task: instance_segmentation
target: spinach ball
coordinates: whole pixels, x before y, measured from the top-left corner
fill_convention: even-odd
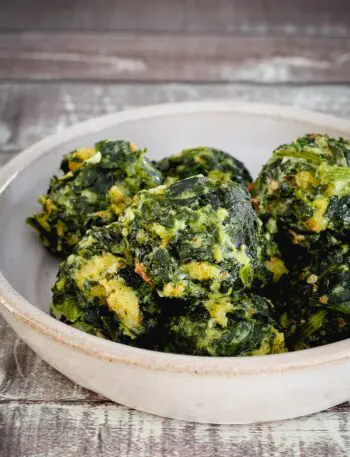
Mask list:
[[[238,356],[261,355],[284,352],[284,334],[277,330],[277,326],[271,317],[272,309],[272,303],[265,298],[249,293],[235,294],[230,296],[214,293],[210,293],[207,298],[200,302],[195,302],[185,314],[170,319],[168,335],[163,351],[195,355],[224,356]]]
[[[79,149],[65,156],[60,167],[65,174],[59,177],[54,176],[51,180],[47,194],[40,197],[39,201],[43,207],[40,212],[27,219],[27,222],[39,231],[43,245],[52,253],[59,256],[66,256],[71,253],[73,248],[84,235],[87,229],[92,225],[103,226],[117,219],[135,194],[140,190],[158,186],[162,181],[161,173],[144,157],[146,150],[138,150],[131,142],[106,140],[96,144],[94,148]]]
[[[258,243],[258,256],[261,260],[259,263],[256,274],[254,278],[254,288],[263,289],[267,287],[274,287],[284,276],[289,274],[289,270],[286,263],[284,254],[281,251],[280,246],[277,242],[272,232],[272,234],[262,225],[260,231],[260,235]]]
[[[277,148],[268,162],[263,168],[255,183],[253,191],[254,203],[259,214],[265,223],[278,228],[282,232],[287,231],[294,244],[306,246],[318,239],[322,232],[329,230],[346,239],[350,234],[350,142],[342,139],[334,139],[324,135],[312,134],[299,138],[290,144],[284,145]]]
[[[133,344],[145,335],[152,328],[158,323],[159,308],[156,295],[151,287],[135,274],[131,258],[117,221],[108,226],[92,228],[78,244],[71,255],[61,263],[56,283],[53,289],[53,303],[50,310],[53,316],[74,327],[92,334],[110,339],[119,342]]]
[[[293,349],[299,349],[326,344],[350,337],[350,244],[341,241],[327,233],[322,236],[309,250],[299,251],[298,257],[290,270],[290,274],[281,281],[281,288],[278,292],[280,297],[276,299],[277,309],[280,315],[279,319],[286,334],[288,346]]]
[[[196,175],[201,174],[214,180],[225,181],[231,180],[240,184],[247,186],[252,180],[251,176],[244,164],[229,154],[218,149],[207,147],[199,147],[195,148],[182,150],[179,154],[167,157],[158,162],[157,165],[166,178],[166,183],[170,183]]]
[[[223,183],[198,175],[175,183],[171,185],[166,185],[138,193],[120,220],[131,251],[135,259],[135,270],[146,283],[154,285],[160,296],[182,298],[197,297],[205,295],[210,291],[226,292],[232,289],[239,290],[251,287],[260,259],[258,253],[259,221],[251,205],[249,195],[243,187],[231,181]]]

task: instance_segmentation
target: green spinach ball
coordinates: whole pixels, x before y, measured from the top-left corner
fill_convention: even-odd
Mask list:
[[[299,138],[290,144],[284,145],[277,148],[268,162],[263,168],[256,181],[253,190],[254,202],[258,212],[266,224],[283,231],[287,231],[294,244],[305,246],[318,239],[321,233],[328,229],[339,236],[350,237],[350,142],[342,139],[334,139],[324,135],[313,134]]]
[[[161,173],[144,157],[146,150],[138,150],[131,142],[106,140],[96,144],[94,148],[79,149],[65,156],[60,167],[66,173],[59,177],[54,176],[51,180],[47,194],[40,197],[39,201],[42,205],[42,210],[26,221],[39,231],[43,245],[55,255],[67,256],[82,237],[90,226],[95,225],[100,226],[105,225],[117,219],[135,194],[140,190],[158,186],[162,181]]]
[[[199,175],[178,182],[138,193],[131,204],[120,219],[123,233],[126,237],[131,251],[135,259],[135,270],[144,281],[155,286],[161,296],[179,298],[203,296],[210,291],[226,292],[232,289],[238,290],[249,288],[253,281],[255,272],[261,259],[258,254],[259,221],[251,205],[249,195],[243,187],[232,181],[221,183]]]
[[[52,314],[58,319],[74,327],[92,334],[110,339],[119,342],[134,344],[133,341],[137,341],[158,323],[159,309],[157,297],[152,288],[134,273],[133,263],[125,241],[121,234],[117,221],[108,226],[92,228],[78,244],[71,255],[61,263],[56,283],[53,289],[53,303],[51,307]]]
[[[193,303],[188,311],[183,315],[174,317],[170,320],[168,337],[163,348],[166,352],[171,352],[195,355],[226,356],[238,356],[261,355],[284,352],[284,335],[276,329],[276,324],[271,317],[272,311],[271,302],[260,296],[249,293],[226,295],[211,293],[203,301]]]
[[[299,251],[298,257],[290,270],[290,274],[284,278],[285,282],[281,281],[281,288],[279,292],[279,296],[276,300],[276,306],[280,316],[279,320],[286,334],[288,344],[290,348],[298,349],[321,345],[341,340],[350,337],[350,245],[346,242],[341,241],[327,233],[322,236],[318,242],[314,243],[312,247],[304,251]]]
[[[251,176],[243,163],[227,153],[218,149],[207,147],[199,147],[195,148],[182,150],[179,154],[164,158],[156,164],[166,178],[166,182],[170,183],[196,175],[201,174],[214,180],[225,181],[231,180],[246,186],[252,181]]]

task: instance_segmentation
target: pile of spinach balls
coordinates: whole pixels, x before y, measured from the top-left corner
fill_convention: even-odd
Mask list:
[[[325,135],[308,135],[276,149],[254,183],[245,165],[224,151],[207,147],[187,149],[157,162],[150,161],[143,150],[128,142],[107,140],[97,143],[94,147],[78,149],[64,156],[61,165],[62,175],[52,177],[47,193],[39,198],[42,209],[26,221],[39,231],[43,245],[53,254],[62,258],[53,292],[51,315],[72,327],[112,341],[154,350],[194,355],[227,356],[265,355],[316,346],[350,337],[350,142],[332,139]]]

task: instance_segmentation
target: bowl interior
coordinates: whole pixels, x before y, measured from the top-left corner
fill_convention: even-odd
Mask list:
[[[91,146],[94,142],[107,138],[131,140],[141,147],[148,147],[150,159],[158,159],[186,148],[204,145],[216,147],[225,150],[244,162],[254,177],[276,146],[288,142],[301,135],[317,131],[336,136],[345,135],[342,131],[328,130],[323,126],[318,127],[314,123],[301,121],[297,119],[235,111],[226,112],[219,109],[206,112],[170,114],[161,116],[151,114],[146,118],[118,123],[117,118],[114,126],[83,134],[70,141],[63,140],[58,146],[52,147],[38,159],[32,161],[29,166],[19,172],[16,177],[0,196],[0,270],[15,290],[40,309],[48,312],[51,299],[51,290],[57,271],[58,261],[49,255],[41,245],[35,231],[25,224],[25,218],[38,210],[37,198],[47,190],[50,176],[58,172],[60,160],[63,154],[77,147]]]

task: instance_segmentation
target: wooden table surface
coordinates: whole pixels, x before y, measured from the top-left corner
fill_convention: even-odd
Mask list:
[[[56,2],[14,0],[2,2],[0,14],[0,166],[35,141],[88,118],[134,106],[177,101],[215,99],[256,101],[287,104],[350,118],[350,5],[347,1],[301,0],[290,2],[271,0],[262,1],[220,0],[216,2],[193,0],[174,2],[157,0],[105,1],[97,8],[93,0]],[[0,317],[0,457],[117,456],[137,457],[296,456],[338,457],[350,455],[350,403],[344,404],[312,416],[282,422],[239,426],[205,425],[175,421],[144,414],[110,402],[72,383],[41,360],[21,341]]]

